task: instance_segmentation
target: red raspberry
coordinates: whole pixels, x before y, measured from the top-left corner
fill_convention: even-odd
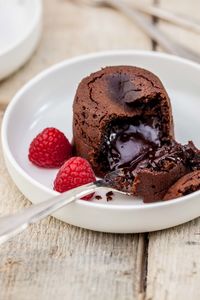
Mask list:
[[[73,157],[64,163],[64,164],[60,169],[58,173],[54,182],[54,190],[61,192],[61,193],[82,185],[92,182],[96,180],[94,173],[88,161],[80,157]],[[94,195],[92,194],[93,195],[88,195],[82,198],[85,200],[89,200]]]
[[[29,150],[29,154],[28,156],[30,161],[36,165],[40,167],[49,168],[59,167],[71,156],[72,148],[72,147],[68,140],[62,132],[55,128],[46,128],[34,138],[30,145]]]

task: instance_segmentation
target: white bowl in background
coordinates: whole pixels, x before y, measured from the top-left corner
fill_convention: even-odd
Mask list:
[[[34,78],[19,91],[9,105],[5,113],[2,126],[2,141],[4,156],[8,170],[15,183],[28,199],[35,203],[45,200],[57,194],[52,188],[57,170],[42,169],[31,164],[27,157],[29,145],[33,137],[45,127],[52,126],[59,128],[70,138],[72,138],[72,105],[75,92],[78,84],[83,77],[106,66],[117,65],[133,65],[145,68],[158,75],[169,93],[171,99],[175,124],[176,137],[180,142],[185,143],[189,140],[193,140],[197,146],[200,146],[200,120],[199,116],[200,106],[200,65],[180,58],[160,53],[137,51],[112,51],[87,55],[62,62],[46,70]],[[200,190],[187,196],[170,201],[145,204],[140,200],[117,195],[109,203],[104,200],[85,201],[79,200],[61,209],[53,214],[57,218],[74,225],[98,231],[122,233],[144,232],[163,229],[186,222],[200,215]]]
[[[42,23],[42,0],[6,0],[2,1],[0,0],[0,80],[6,77],[15,71],[26,62],[33,52],[37,45],[41,35]]]

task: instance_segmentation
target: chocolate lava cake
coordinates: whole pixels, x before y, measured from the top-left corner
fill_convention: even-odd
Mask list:
[[[112,67],[107,67],[83,79],[79,85],[75,96],[73,108],[73,123],[74,147],[76,155],[83,157],[89,161],[97,176],[104,176],[108,173],[115,170],[120,169],[120,175],[116,181],[117,188],[131,192],[134,195],[141,197],[144,202],[151,202],[161,200],[172,185],[181,177],[188,173],[200,168],[200,155],[199,151],[191,142],[184,146],[181,145],[174,140],[174,133],[172,113],[170,100],[166,91],[158,77],[149,71],[140,68],[129,66],[114,66]]]
[[[114,66],[112,67],[107,67],[83,79],[79,85],[75,96],[73,108],[74,117],[73,122],[74,143],[76,154],[81,156],[89,161],[97,175],[102,176],[108,172],[120,167],[127,166],[136,160],[140,161],[145,154],[151,149],[155,149],[173,138],[174,133],[171,106],[169,98],[160,80],[155,75],[148,71],[140,68],[128,66]]]

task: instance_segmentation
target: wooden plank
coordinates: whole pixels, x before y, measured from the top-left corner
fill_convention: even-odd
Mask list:
[[[179,299],[183,300],[192,299],[196,300],[200,298],[200,291],[199,287],[200,275],[199,252],[200,238],[200,220],[199,218],[184,225],[171,229],[155,233],[149,234],[148,263],[147,282],[146,299],[163,300],[175,300]]]
[[[107,8],[99,8],[76,5],[75,1],[65,0],[44,0],[44,25],[42,38],[38,48],[30,60],[20,70],[10,77],[0,83],[0,103],[7,104],[19,88],[22,86],[35,75],[44,69],[58,62],[76,55],[88,53],[96,51],[115,49],[149,49],[150,41],[141,31],[125,17],[119,13]]]
[[[167,230],[149,234],[148,258],[147,271],[147,286],[145,299],[161,300],[175,300],[179,299],[183,300],[190,299],[200,299],[199,283],[200,279],[199,248],[200,242],[200,218],[183,225]],[[200,3],[198,0],[190,1],[168,0],[160,0],[160,6],[167,9],[193,17],[199,17]],[[182,43],[191,47],[200,52],[200,40],[197,35],[186,32],[171,25],[167,25],[159,21],[159,27],[170,36]]]

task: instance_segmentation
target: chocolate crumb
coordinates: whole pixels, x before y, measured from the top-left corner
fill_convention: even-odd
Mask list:
[[[110,191],[106,193],[106,196],[110,197],[113,196],[113,192],[111,191]]]
[[[113,198],[111,197],[107,197],[107,202],[110,201],[112,201]]]
[[[107,201],[111,201],[113,198],[112,199],[113,193],[114,192],[110,191],[106,193],[106,195]]]
[[[97,195],[94,197],[98,200],[101,200],[103,198],[99,195]]]

